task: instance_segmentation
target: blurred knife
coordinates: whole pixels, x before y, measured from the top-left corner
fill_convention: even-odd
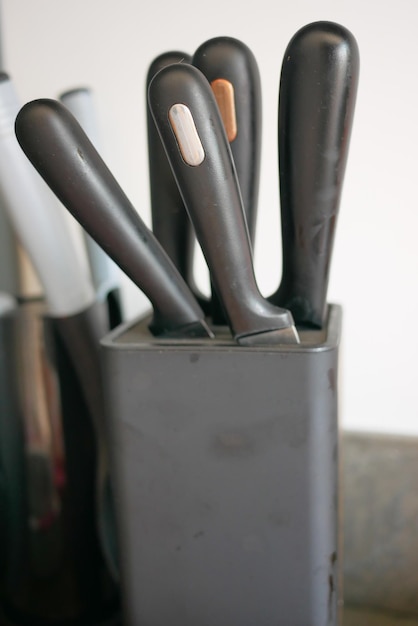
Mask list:
[[[181,197],[163,146],[150,111],[146,101],[147,117],[149,171],[151,203],[152,227],[153,232],[159,242],[167,253],[194,294],[206,315],[210,312],[210,302],[199,289],[194,278],[194,254],[196,241],[193,228]],[[181,51],[169,51],[158,56],[153,60],[149,67],[146,80],[146,96],[148,92],[149,84],[155,74],[165,66],[175,63],[191,63],[191,56]]]
[[[104,549],[106,549],[106,537],[102,522],[111,505],[110,500],[103,498],[107,481],[107,447],[104,420],[103,394],[99,348],[99,341],[109,329],[102,303],[96,302],[93,286],[81,263],[62,208],[57,205],[56,199],[24,155],[16,139],[14,125],[20,105],[11,80],[3,72],[0,76],[0,193],[19,239],[30,258],[42,284],[47,304],[47,311],[57,336],[67,352],[82,390],[95,430],[97,446],[97,468],[98,522]],[[108,555],[109,564],[112,569],[113,555]],[[71,186],[72,182],[66,179],[66,184]]]
[[[280,287],[269,299],[275,304],[290,309],[297,325],[321,328],[325,323],[327,311],[326,298],[335,229],[347,157],[356,96],[359,70],[359,56],[356,41],[350,32],[340,25],[329,22],[317,22],[300,29],[291,40],[284,55],[280,87],[279,120],[279,157],[283,263],[283,273]]]
[[[234,336],[238,343],[248,345],[286,343],[297,343],[299,339],[288,311],[274,307],[261,296],[254,275],[250,242],[237,177],[228,141],[216,101],[207,79],[196,67],[177,63],[162,69],[152,80],[149,89],[149,103],[185,204],[195,228],[196,234],[209,267],[214,285],[221,300]]]
[[[14,129],[14,123],[20,104],[12,82],[6,73],[0,73],[0,195],[5,209],[19,239],[30,258],[44,288],[50,314],[57,317],[73,315],[84,310],[93,304],[95,297],[92,285],[78,260],[76,251],[65,222],[65,214],[57,209],[55,199],[24,156],[16,140]]]
[[[108,308],[110,328],[114,328],[122,322],[122,317],[120,287],[120,272],[118,267],[87,233],[83,229],[83,233],[92,274],[93,283],[99,300],[106,299]],[[100,150],[99,132],[92,92],[87,88],[76,88],[65,92],[60,95],[60,100],[73,114],[97,149]]]
[[[16,135],[22,148],[37,170],[66,207],[97,242],[146,295],[154,305],[154,314],[150,329],[155,335],[167,337],[206,337],[213,336],[204,319],[204,315],[188,287],[149,229],[145,225],[74,117],[61,103],[53,100],[41,99],[26,104],[19,113],[16,120]]]

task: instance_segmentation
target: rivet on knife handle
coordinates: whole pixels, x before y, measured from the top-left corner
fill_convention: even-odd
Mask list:
[[[237,130],[236,111],[234,89],[233,84],[228,80],[221,78],[217,78],[210,83],[221,114],[228,140],[230,143],[236,139],[237,135]]]
[[[142,290],[154,305],[154,317],[150,328],[155,335],[180,337],[189,336],[211,336],[212,334],[204,320],[204,315],[190,290],[169,258],[130,202],[76,120],[62,104],[54,100],[42,99],[27,103],[20,111],[16,120],[16,134],[23,151],[64,205],[108,254]]]
[[[289,311],[271,305],[260,293],[255,280],[249,236],[234,164],[218,107],[208,81],[198,69],[189,65],[172,65],[161,70],[151,81],[149,89],[149,104],[185,204],[195,228],[196,234],[209,267],[213,283],[222,302],[232,331],[238,343],[248,345],[298,343],[298,336]],[[185,104],[190,111],[206,156],[199,165],[192,167],[186,164],[180,151],[169,120],[168,111],[179,103]]]
[[[347,29],[332,22],[318,22],[308,25],[297,32],[289,44],[284,56],[281,76],[279,106],[279,155],[283,266],[282,280],[278,290],[270,299],[273,303],[290,309],[297,324],[321,328],[325,323],[327,312],[326,298],[334,236],[347,157],[355,103],[359,70],[359,54],[355,39]]]
[[[185,105],[181,103],[177,103],[171,107],[168,114],[171,126],[176,137],[179,148],[183,159],[186,164],[192,166],[198,166],[203,162],[205,155],[204,150],[197,131],[190,109]]]

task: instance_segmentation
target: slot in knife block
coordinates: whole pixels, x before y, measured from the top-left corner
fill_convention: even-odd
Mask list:
[[[120,540],[121,574],[125,626],[334,626],[339,624],[340,587],[339,510],[338,354],[341,324],[341,308],[331,304],[326,330],[301,332],[301,345],[249,348],[236,345],[225,330],[214,340],[161,340],[151,337],[145,319],[119,327],[102,340],[103,356]]]

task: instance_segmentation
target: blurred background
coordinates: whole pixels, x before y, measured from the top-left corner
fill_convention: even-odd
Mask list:
[[[277,152],[277,114],[279,78],[284,51],[291,37],[302,25],[319,20],[337,21],[351,30],[359,43],[361,68],[356,111],[333,256],[329,300],[344,307],[343,345],[341,355],[341,420],[346,429],[418,435],[418,386],[416,382],[418,345],[415,316],[418,312],[418,211],[416,195],[418,128],[418,87],[416,79],[418,44],[416,33],[418,6],[411,0],[398,0],[395,8],[392,3],[333,0],[293,0],[292,4],[261,0],[251,2],[216,0],[202,6],[190,0],[145,3],[131,0],[2,0],[1,15],[3,66],[13,80],[23,103],[39,97],[55,98],[65,90],[85,86],[92,88],[99,117],[104,159],[146,223],[150,226],[145,96],[145,78],[150,61],[164,50],[179,49],[192,53],[205,40],[222,34],[239,38],[251,48],[260,66],[263,94],[263,144],[255,263],[260,290],[267,296],[276,289],[281,273],[281,257]],[[122,275],[124,307],[128,319],[136,317],[148,308],[148,300]],[[207,289],[207,277],[202,259],[197,260],[196,274],[203,289]]]

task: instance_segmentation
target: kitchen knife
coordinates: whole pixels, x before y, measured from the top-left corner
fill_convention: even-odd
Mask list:
[[[123,321],[120,288],[120,270],[96,242],[83,230],[83,234],[92,274],[93,282],[98,300],[107,300],[110,328],[114,328]],[[100,151],[99,131],[92,91],[88,88],[82,87],[73,89],[63,92],[60,96],[60,100],[71,112],[78,121],[96,148]]]
[[[73,115],[59,102],[47,99],[41,99],[27,103],[20,111],[16,120],[16,135],[23,150],[34,166],[66,207],[97,242],[148,297],[154,306],[154,315],[149,329],[156,335],[167,337],[206,337],[213,336],[204,319],[204,315],[186,284],[149,229],[145,225]]]
[[[146,101],[147,117],[149,171],[152,224],[152,230],[157,239],[167,253],[194,294],[206,315],[210,313],[210,301],[197,286],[194,276],[194,254],[196,241],[194,231],[181,197],[163,146],[150,111]],[[156,57],[149,66],[146,81],[146,98],[148,94],[148,88],[151,80],[156,73],[165,66],[175,63],[191,63],[191,56],[181,51],[168,51]]]
[[[147,120],[149,171],[152,221],[152,230],[157,239],[172,260],[182,276],[188,282],[191,270],[191,225],[163,146],[147,103]],[[160,69],[170,64],[183,62],[190,63],[192,58],[182,51],[171,51],[160,55],[153,60],[149,67],[146,80],[146,94],[151,80]]]
[[[27,253],[42,284],[45,294],[48,315],[68,321],[72,318],[83,314],[95,306],[95,295],[93,286],[78,257],[74,241],[69,232],[63,209],[57,205],[56,199],[26,158],[19,146],[14,131],[14,122],[20,107],[19,101],[12,82],[6,73],[0,73],[0,196],[20,242]],[[107,330],[107,326],[102,325],[103,335]]]
[[[148,151],[152,225],[152,230],[157,239],[167,253],[194,294],[205,314],[210,313],[210,302],[197,286],[194,276],[194,253],[196,241],[194,231],[181,197],[163,146],[150,111],[146,101],[147,117]],[[191,56],[181,51],[168,51],[156,57],[149,66],[146,81],[146,98],[151,79],[161,68],[174,63],[191,63]]]
[[[259,71],[254,55],[248,47],[238,39],[223,36],[211,39],[199,46],[193,57],[193,65],[202,71],[210,84],[219,108],[233,156],[242,197],[251,243],[254,244],[255,234],[259,180],[261,140],[261,91]],[[214,324],[225,324],[222,307],[214,291],[212,295],[211,312]]]
[[[290,309],[297,325],[322,328],[327,314],[326,298],[336,223],[347,157],[357,89],[359,69],[359,55],[355,37],[345,28],[332,22],[317,22],[306,26],[297,32],[290,42],[284,56],[281,75],[279,105],[279,162],[282,234],[283,272],[280,286],[270,299],[273,303]]]
[[[198,69],[191,65],[177,64],[161,69],[151,81],[149,91],[149,103],[185,204],[195,228],[196,234],[209,267],[213,282],[223,306],[232,331],[237,342],[244,345],[288,343],[298,343],[298,338],[290,312],[275,307],[261,296],[255,280],[249,236],[235,169],[228,141],[216,101],[207,79]]]
[[[256,60],[251,50],[241,40],[224,36],[211,39],[202,44],[194,53],[192,63],[205,75],[211,86],[221,114],[235,164],[251,241],[253,244],[255,236],[260,165],[261,137],[261,88],[259,71]]]
[[[27,252],[40,279],[44,288],[50,314],[56,316],[67,316],[80,312],[94,303],[94,293],[92,285],[78,259],[74,243],[68,232],[64,211],[57,210],[56,200],[22,153],[14,133],[14,121],[20,107],[20,103],[12,82],[6,73],[0,73],[0,200],[20,241]]]
[[[93,286],[79,259],[74,241],[69,231],[64,211],[23,153],[16,139],[14,128],[15,119],[20,107],[19,101],[12,82],[7,74],[0,73],[0,195],[19,239],[28,254],[43,286],[47,305],[47,313],[55,327],[57,336],[67,351],[77,376],[95,431],[97,446],[97,474],[91,478],[97,480],[98,510],[98,523],[104,549],[106,550],[106,539],[101,523],[111,503],[102,497],[107,481],[107,446],[104,425],[103,393],[99,349],[99,340],[109,330],[102,303],[96,302]],[[109,555],[109,565],[112,569],[113,555]],[[73,181],[66,179],[66,184],[72,185]]]

